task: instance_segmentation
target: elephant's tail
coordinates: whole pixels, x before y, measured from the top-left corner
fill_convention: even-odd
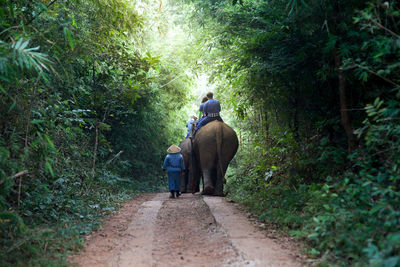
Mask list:
[[[222,159],[223,159],[222,155],[223,139],[223,133],[222,124],[220,124],[218,128],[217,126],[216,137],[217,152],[218,160],[218,168],[220,168],[221,178],[222,181],[224,181],[224,174],[225,176],[224,169],[222,163]]]

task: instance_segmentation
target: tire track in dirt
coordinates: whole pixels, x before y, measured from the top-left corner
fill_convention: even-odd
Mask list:
[[[252,266],[266,266],[273,267],[278,266],[297,267],[304,266],[304,263],[297,256],[298,252],[285,249],[273,239],[267,237],[249,221],[247,217],[235,207],[231,203],[227,203],[226,199],[207,196],[203,198],[209,207],[217,222],[227,233],[232,245],[236,248],[241,257],[247,260],[246,263]]]
[[[200,195],[185,194],[180,198],[165,202],[159,212],[156,224],[153,255],[156,263],[152,266],[230,266],[241,263],[236,266],[243,266],[244,263],[232,246],[225,232],[216,222],[207,205]]]
[[[177,199],[169,199],[166,193],[159,194],[145,194],[126,203],[119,211],[105,221],[102,229],[95,232],[87,238],[84,249],[78,254],[69,258],[70,265],[86,267],[96,266],[119,267],[134,267],[147,266],[152,267],[175,266],[211,266],[267,266],[271,267],[280,266],[304,266],[304,260],[296,258],[297,252],[294,245],[285,249],[279,244],[280,240],[268,238],[258,229],[250,223],[243,213],[224,199],[219,197],[203,197],[199,195],[186,194]]]
[[[131,266],[139,267],[154,266],[152,254],[153,248],[153,240],[155,224],[158,212],[165,200],[165,196],[161,195],[157,195],[155,198],[142,204],[135,217],[129,225],[127,231],[130,235],[130,239],[126,242],[118,253],[117,257],[108,266],[130,267]]]
[[[127,231],[132,221],[136,216],[141,205],[157,196],[157,194],[144,194],[139,197],[136,197],[131,200],[126,202],[118,211],[111,214],[109,218],[106,219],[100,229],[85,237],[85,241],[84,248],[79,253],[68,258],[68,261],[71,266],[78,266],[87,267],[94,266],[98,267],[107,266],[118,266],[112,263],[115,262],[123,246],[132,238],[132,234]]]

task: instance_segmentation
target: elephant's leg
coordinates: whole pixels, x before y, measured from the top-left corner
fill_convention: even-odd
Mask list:
[[[198,180],[194,177],[196,176],[197,177],[195,173],[194,175],[194,169],[188,169],[187,172],[187,191],[185,192],[192,192],[193,189],[194,191],[195,192],[199,192],[199,182],[195,182]],[[199,177],[198,179],[200,179]]]
[[[199,183],[197,183],[196,192],[200,192],[200,181],[202,184],[204,189],[203,178],[202,174],[200,174],[200,176]]]
[[[189,174],[190,170],[188,168],[185,173],[185,192],[188,192],[189,190]]]
[[[187,191],[187,184],[186,182],[187,170],[186,170],[184,175],[181,176],[180,189],[181,192],[184,193]]]
[[[203,173],[204,189],[202,193],[203,194],[207,195],[211,195],[214,194],[215,189],[213,179],[212,180],[213,175],[213,171],[210,169],[206,169],[202,171],[204,172]]]
[[[182,190],[182,193],[186,193],[190,191],[189,186],[189,169],[186,169],[184,176],[183,186],[181,186]]]
[[[220,168],[217,167],[217,171],[215,187],[214,195],[219,196],[223,196],[223,174],[221,172]]]
[[[190,186],[190,189],[193,194],[196,192],[199,192],[199,186],[200,182],[201,174],[200,170],[196,164],[193,164],[189,174],[189,182],[188,186]]]

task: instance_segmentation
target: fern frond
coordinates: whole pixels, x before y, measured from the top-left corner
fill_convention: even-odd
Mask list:
[[[8,56],[9,46],[8,44],[0,40],[0,74],[2,74],[6,76],[8,76],[8,72],[9,66],[8,62],[9,60]]]
[[[39,46],[31,48],[28,47],[30,40],[24,40],[21,38],[16,42],[12,43],[11,47],[12,57],[12,64],[16,66],[21,70],[27,69],[28,70],[33,70],[38,72],[42,72],[44,70],[48,70],[48,66],[51,62],[46,54],[38,52]]]

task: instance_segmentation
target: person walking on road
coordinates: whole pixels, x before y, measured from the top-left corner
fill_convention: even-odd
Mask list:
[[[170,198],[180,197],[180,181],[181,177],[184,173],[185,167],[183,157],[180,153],[181,149],[175,145],[171,145],[167,151],[169,153],[165,158],[162,168],[164,172],[167,171],[168,177],[168,181],[169,189],[171,193]]]

